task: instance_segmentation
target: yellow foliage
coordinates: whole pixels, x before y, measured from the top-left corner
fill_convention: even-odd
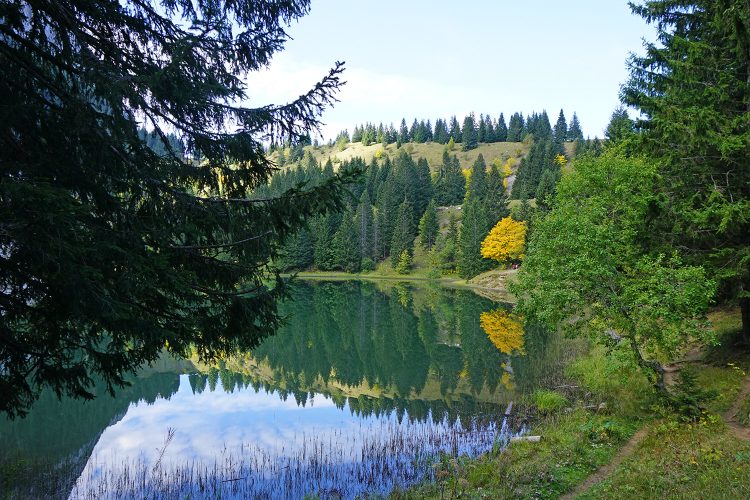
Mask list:
[[[508,390],[512,390],[516,387],[512,380],[511,377],[510,373],[506,372],[505,371],[501,377],[501,382],[506,389]]]
[[[490,340],[500,351],[506,354],[510,354],[514,352],[523,353],[524,339],[524,335],[522,323],[503,309],[498,309],[493,311],[485,312],[480,315],[480,324]]]
[[[554,162],[555,161],[560,167],[563,167],[568,161],[563,154],[558,154],[555,158]]]
[[[505,217],[496,224],[484,240],[481,247],[481,253],[484,258],[490,258],[502,262],[510,260],[519,260],[524,258],[525,241],[527,226],[525,222],[514,221],[511,217]]]

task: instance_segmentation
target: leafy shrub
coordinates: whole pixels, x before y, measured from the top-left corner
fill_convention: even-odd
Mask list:
[[[363,272],[367,272],[374,271],[376,267],[375,263],[372,259],[368,258],[364,258],[361,263],[361,271]]]

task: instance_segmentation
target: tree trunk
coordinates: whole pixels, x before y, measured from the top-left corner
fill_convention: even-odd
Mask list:
[[[742,335],[744,342],[750,344],[750,298],[746,297],[742,297],[739,302],[740,302],[742,321]]]
[[[665,370],[661,363],[655,360],[647,360],[643,358],[634,336],[628,336],[630,341],[631,348],[636,356],[636,360],[638,364],[642,369],[646,370],[648,374],[654,377],[648,376],[653,381],[656,388],[660,393],[665,394],[668,392],[666,387],[665,376]]]

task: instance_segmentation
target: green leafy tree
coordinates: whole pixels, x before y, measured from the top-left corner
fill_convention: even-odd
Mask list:
[[[750,341],[750,197],[750,83],[750,4],[741,0],[691,1],[660,0],[632,6],[634,12],[656,26],[658,42],[646,43],[646,55],[630,59],[631,77],[621,93],[624,103],[638,109],[643,117],[637,125],[641,129],[639,151],[659,159],[673,206],[663,217],[667,230],[661,232],[669,244],[678,244],[687,260],[707,267],[720,282],[719,299],[740,302],[745,340]]]
[[[343,67],[338,63],[312,90],[289,104],[252,109],[234,103],[247,102],[246,74],[266,66],[287,38],[284,26],[308,12],[308,0],[240,2],[142,1],[102,2],[3,2],[0,77],[0,179],[0,317],[0,410],[14,416],[27,409],[44,386],[58,393],[90,398],[95,374],[111,389],[124,383],[123,376],[168,350],[181,356],[193,351],[206,360],[235,349],[252,347],[277,328],[276,299],[284,293],[283,280],[268,279],[266,263],[279,252],[282,242],[314,214],[342,208],[342,183],[338,178],[312,189],[303,197],[297,189],[271,200],[252,200],[252,191],[270,178],[275,166],[264,153],[263,139],[301,144],[319,127],[320,112],[334,101]],[[156,154],[137,133],[142,122],[166,139],[165,127],[179,137],[188,156],[202,159],[198,165],[169,146],[165,154]]]
[[[419,223],[419,231],[420,243],[427,251],[431,251],[435,243],[439,230],[439,225],[437,211],[433,200],[431,201],[427,207]]]
[[[552,329],[559,329],[568,334],[589,336],[604,344],[626,351],[661,390],[665,390],[663,362],[679,354],[693,337],[711,342],[711,331],[706,329],[703,315],[714,293],[715,283],[707,277],[703,267],[684,266],[677,256],[644,251],[643,241],[650,238],[649,212],[661,202],[657,192],[658,177],[654,165],[642,160],[625,159],[610,154],[597,158],[585,158],[576,162],[575,169],[558,183],[558,192],[553,209],[548,215],[535,223],[525,260],[513,291],[519,299],[518,308],[523,315]]]

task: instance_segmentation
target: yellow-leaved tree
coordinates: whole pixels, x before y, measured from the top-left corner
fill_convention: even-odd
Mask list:
[[[504,218],[497,223],[483,241],[481,247],[481,253],[484,258],[488,258],[496,260],[501,263],[513,260],[520,260],[524,258],[525,242],[527,227],[525,222],[514,221],[510,216]]]
[[[503,309],[498,309],[493,311],[483,312],[480,316],[480,326],[485,332],[492,343],[502,352],[506,354],[519,353],[524,354],[524,333],[522,323],[518,318]]]

